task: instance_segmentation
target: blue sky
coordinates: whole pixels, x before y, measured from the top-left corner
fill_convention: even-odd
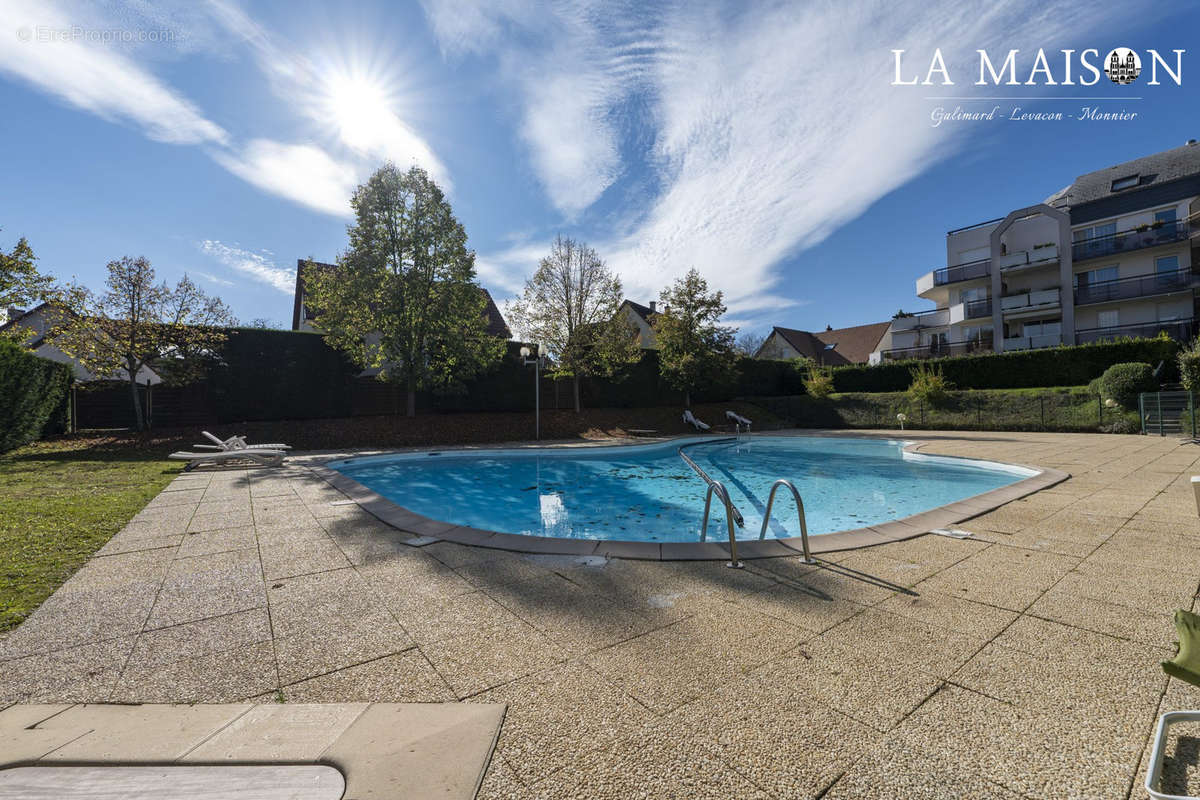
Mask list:
[[[352,188],[385,160],[424,165],[443,183],[478,255],[480,279],[501,302],[515,293],[558,232],[593,244],[625,281],[628,296],[644,302],[693,265],[727,295],[730,322],[761,333],[774,324],[809,329],[874,322],[927,305],[913,295],[916,275],[944,263],[944,232],[1044,199],[1078,174],[1200,138],[1200,76],[1192,78],[1200,10],[1189,4],[997,2],[979,10],[957,2],[664,3],[431,0],[412,4],[145,0],[4,0],[0,37],[0,104],[5,110],[0,155],[6,191],[0,192],[0,248],[28,236],[45,270],[99,287],[107,260],[145,254],[168,281],[185,273],[230,303],[238,317],[290,324],[295,259],[332,260],[345,245]],[[978,47],[1000,59],[1015,47],[1022,82],[1043,47],[1061,81],[1061,49],[1120,48],[1184,50],[1182,85],[1129,85],[976,87]],[[1132,122],[929,122],[933,108],[1078,112],[1083,104],[1138,113]],[[905,48],[904,77],[925,71],[934,48],[941,48],[956,86],[892,86],[894,48]]]

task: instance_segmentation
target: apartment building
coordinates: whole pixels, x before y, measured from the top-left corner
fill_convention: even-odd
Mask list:
[[[917,295],[936,304],[932,310],[894,318],[869,362],[1048,347],[1126,337],[1153,337],[1161,332],[1183,341],[1197,334],[1197,291],[1200,275],[1200,146],[1192,139],[1183,146],[1086,174],[1043,202],[1013,211],[1004,217],[949,231],[946,238],[946,265],[927,272],[916,280]]]

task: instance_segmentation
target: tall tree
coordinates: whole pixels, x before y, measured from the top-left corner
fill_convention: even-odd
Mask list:
[[[3,324],[3,315],[9,307],[27,306],[50,298],[54,289],[54,282],[52,277],[40,273],[36,264],[36,257],[26,239],[22,236],[8,253],[0,249],[0,324]],[[23,333],[14,327],[10,329],[11,335],[18,336]]]
[[[720,325],[719,321],[726,311],[721,292],[709,293],[707,282],[693,269],[660,294],[660,309],[653,322],[659,353],[660,373],[668,383],[685,394],[685,405],[690,408],[692,392],[725,382],[732,377],[735,356],[733,341],[737,329]]]
[[[236,321],[226,305],[219,298],[208,296],[185,275],[174,287],[156,281],[155,272],[147,259],[126,257],[108,263],[107,291],[99,295],[82,286],[71,286],[62,293],[50,338],[60,349],[77,359],[86,370],[99,377],[113,377],[125,371],[131,394],[137,428],[143,431],[147,426],[138,390],[137,375],[148,364],[177,382],[194,376],[197,365],[226,339],[225,328]]]
[[[634,325],[618,312],[623,299],[621,281],[610,272],[595,250],[585,244],[560,235],[556,238],[549,255],[541,259],[537,271],[527,280],[522,296],[507,306],[508,320],[521,337],[542,346],[553,360],[552,374],[572,379],[575,412],[581,411],[580,382],[582,377],[592,375],[612,375],[623,366],[641,358]]]
[[[310,305],[315,312],[315,324],[333,346],[348,354],[360,367],[380,369],[379,378],[400,383],[407,389],[407,416],[415,416],[417,390],[460,388],[465,380],[499,363],[505,351],[505,340],[487,333],[486,297],[476,281],[475,253],[467,248],[467,236],[442,191],[423,169],[413,167],[404,172],[389,162],[357,189],[351,201],[357,220],[348,228],[349,246],[334,269],[323,269],[306,262],[303,278]]]

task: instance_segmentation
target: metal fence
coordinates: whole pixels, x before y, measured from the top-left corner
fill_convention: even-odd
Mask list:
[[[1180,390],[1139,394],[1139,413],[1142,425],[1142,433],[1148,435],[1188,437],[1192,439],[1197,439],[1196,399],[1195,393]]]

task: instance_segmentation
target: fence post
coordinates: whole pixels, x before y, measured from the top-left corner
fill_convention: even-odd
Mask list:
[[[1102,394],[1097,393],[1098,422],[1097,430],[1101,430],[1103,426],[1103,399]],[[1139,406],[1141,403],[1141,395],[1139,395]]]
[[[1141,431],[1143,435],[1147,434],[1145,419],[1145,414],[1144,393],[1139,393],[1139,422],[1141,427]]]
[[[1195,415],[1194,392],[1189,391],[1189,416],[1191,424],[1191,437],[1194,441],[1196,438],[1196,424]]]
[[[1039,395],[1040,414],[1041,424],[1041,429],[1045,430],[1046,426],[1045,417],[1045,399],[1044,395]]]
[[[981,397],[976,396],[977,412],[977,425],[980,430],[984,429],[983,428],[982,417],[982,401]]]
[[[1159,433],[1160,437],[1164,436],[1161,402],[1161,391],[1156,393],[1156,398],[1158,422]]]
[[[925,425],[925,405],[923,400],[919,403],[920,411],[920,422],[923,429]]]

